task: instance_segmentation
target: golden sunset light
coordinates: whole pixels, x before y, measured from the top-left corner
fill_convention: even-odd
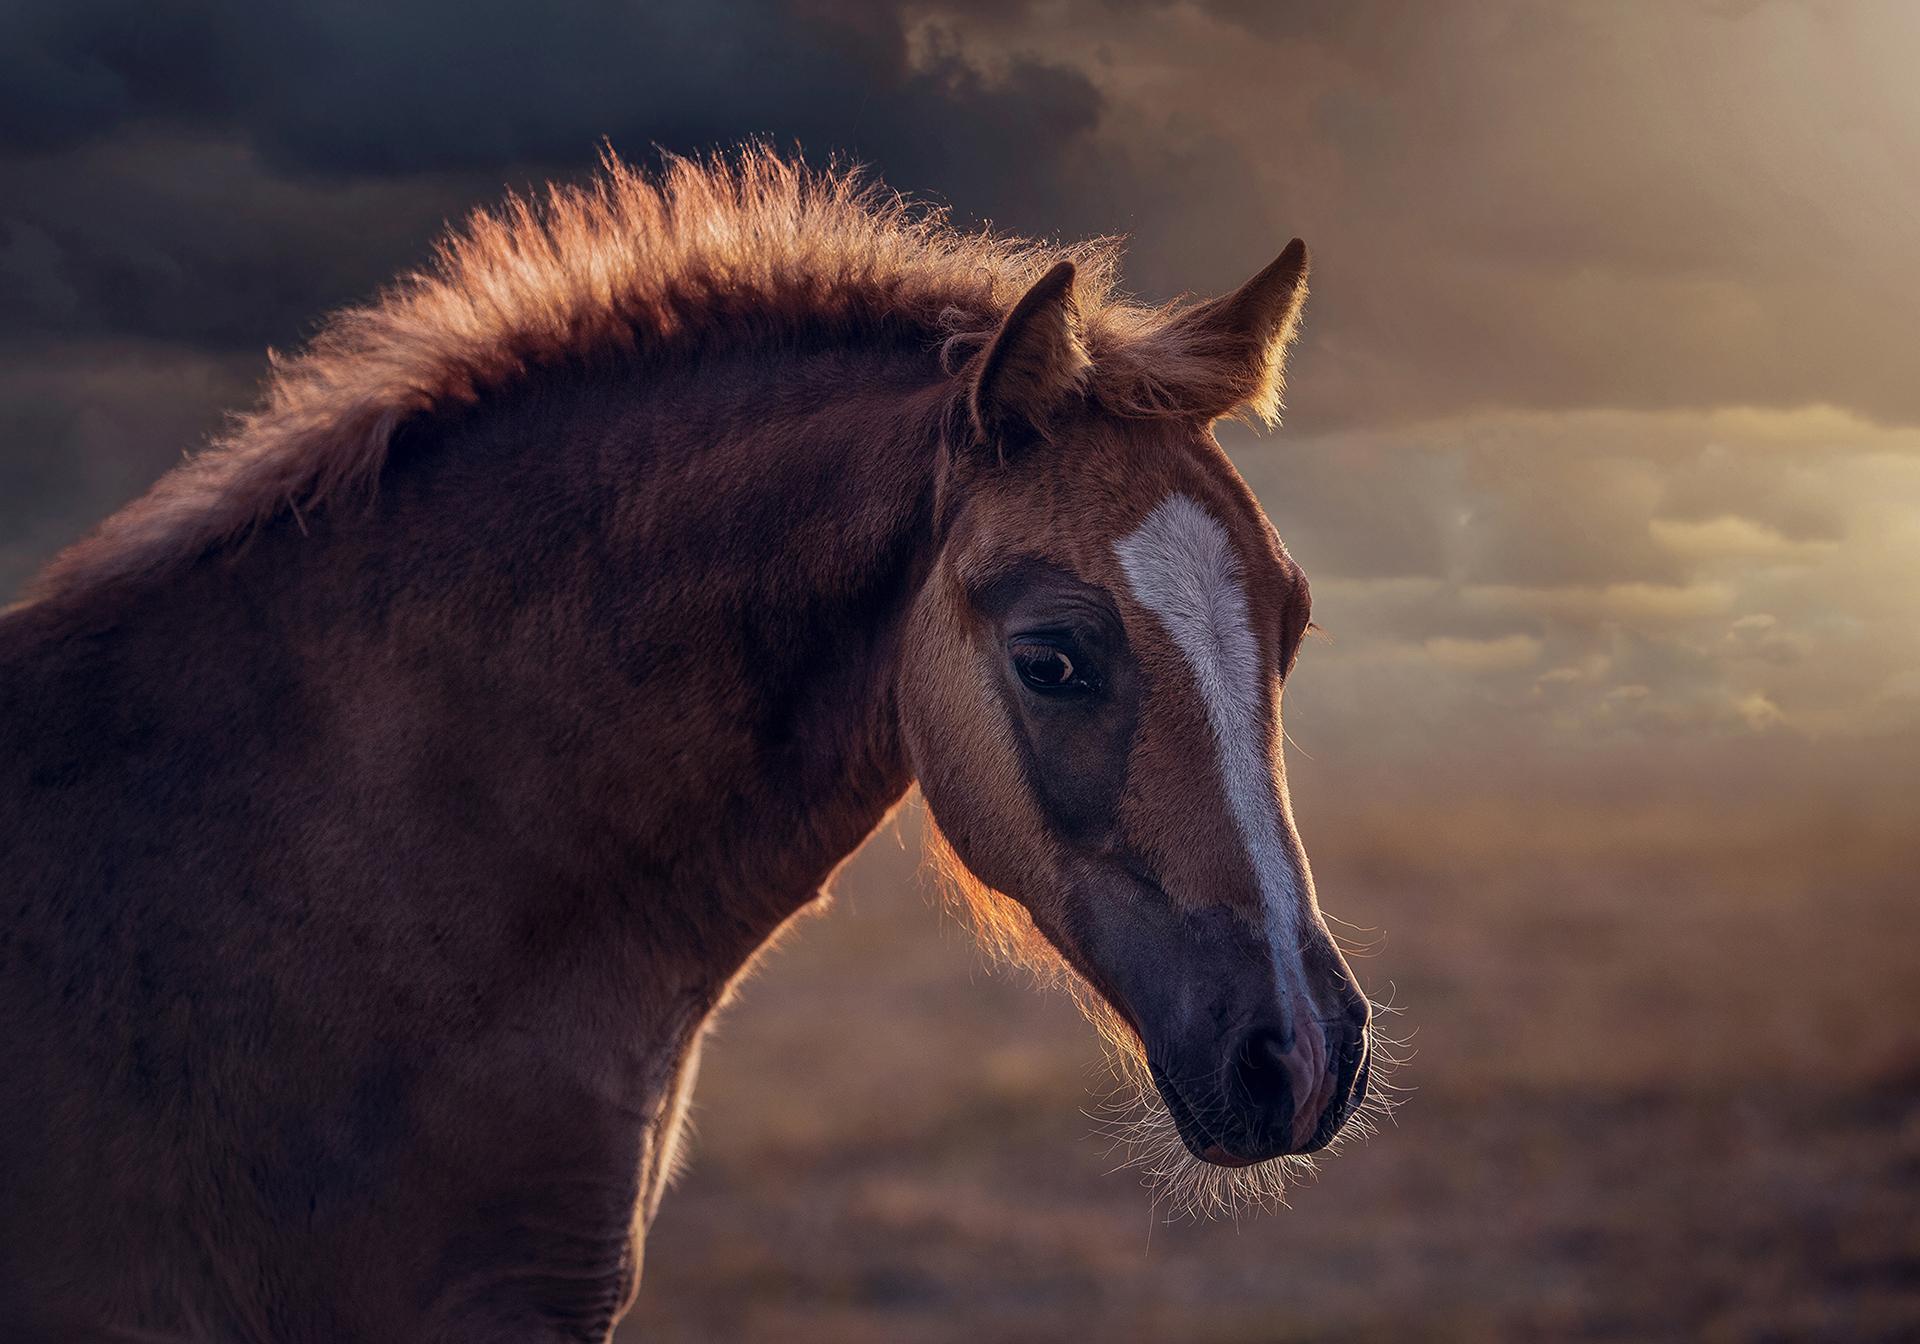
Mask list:
[[[140,6],[117,0],[6,0],[0,40],[0,1092],[0,1339],[793,1341],[1854,1340],[1920,1338],[1920,5],[1874,0],[1645,2],[1132,0]]]

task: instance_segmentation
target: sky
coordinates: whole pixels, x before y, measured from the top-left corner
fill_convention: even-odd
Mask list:
[[[1286,693],[1302,814],[1460,799],[1678,808],[1709,826],[1754,809],[1910,812],[1920,780],[1920,292],[1913,245],[1920,208],[1920,6],[1790,0],[1615,4],[1058,0],[888,6],[844,0],[532,5],[493,0],[336,0],[323,6],[2,0],[0,21],[0,588],[11,592],[54,550],[146,484],[254,396],[268,347],[295,347],[319,317],[421,260],[444,223],[512,188],[588,174],[604,140],[631,159],[758,138],[868,164],[894,188],[951,207],[958,222],[1053,237],[1125,235],[1128,287],[1150,299],[1231,288],[1300,234],[1315,248],[1313,292],[1279,434],[1221,433],[1311,580],[1321,626]]]

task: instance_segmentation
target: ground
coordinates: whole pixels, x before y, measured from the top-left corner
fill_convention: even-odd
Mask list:
[[[1396,1079],[1413,1089],[1395,1127],[1337,1156],[1280,1211],[1220,1223],[1166,1222],[1093,1130],[1105,1078],[1092,1032],[1066,1003],[989,966],[918,885],[914,823],[878,838],[842,878],[832,909],[790,931],[719,1025],[705,1057],[692,1164],[658,1218],[627,1341],[1205,1341],[1504,1339],[1920,1339],[1920,907],[1914,880],[1920,842],[1842,815],[1699,828],[1650,809],[1353,821],[1314,851],[1323,900],[1376,944],[1356,966],[1371,991],[1405,1007],[1387,1029],[1411,1033],[1415,1056]]]

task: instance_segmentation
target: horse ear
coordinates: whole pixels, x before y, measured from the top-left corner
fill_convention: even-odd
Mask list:
[[[1245,410],[1272,425],[1279,417],[1286,353],[1296,335],[1307,292],[1309,257],[1304,241],[1294,238],[1275,261],[1233,293],[1196,306],[1176,320],[1176,328],[1195,358],[1209,368],[1193,389],[1195,409],[1218,417]]]
[[[982,442],[993,444],[1003,453],[1009,439],[1032,433],[1043,434],[1059,405],[1079,387],[1091,363],[1080,338],[1078,309],[1074,293],[1075,265],[1063,260],[1036,282],[1011,310],[979,363],[968,399],[974,427]]]

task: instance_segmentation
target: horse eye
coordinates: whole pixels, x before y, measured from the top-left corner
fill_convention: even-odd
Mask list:
[[[1086,669],[1077,666],[1072,656],[1065,650],[1052,644],[1025,643],[1015,645],[1012,650],[1014,666],[1025,684],[1034,689],[1044,692],[1086,691],[1093,688],[1093,682]]]

